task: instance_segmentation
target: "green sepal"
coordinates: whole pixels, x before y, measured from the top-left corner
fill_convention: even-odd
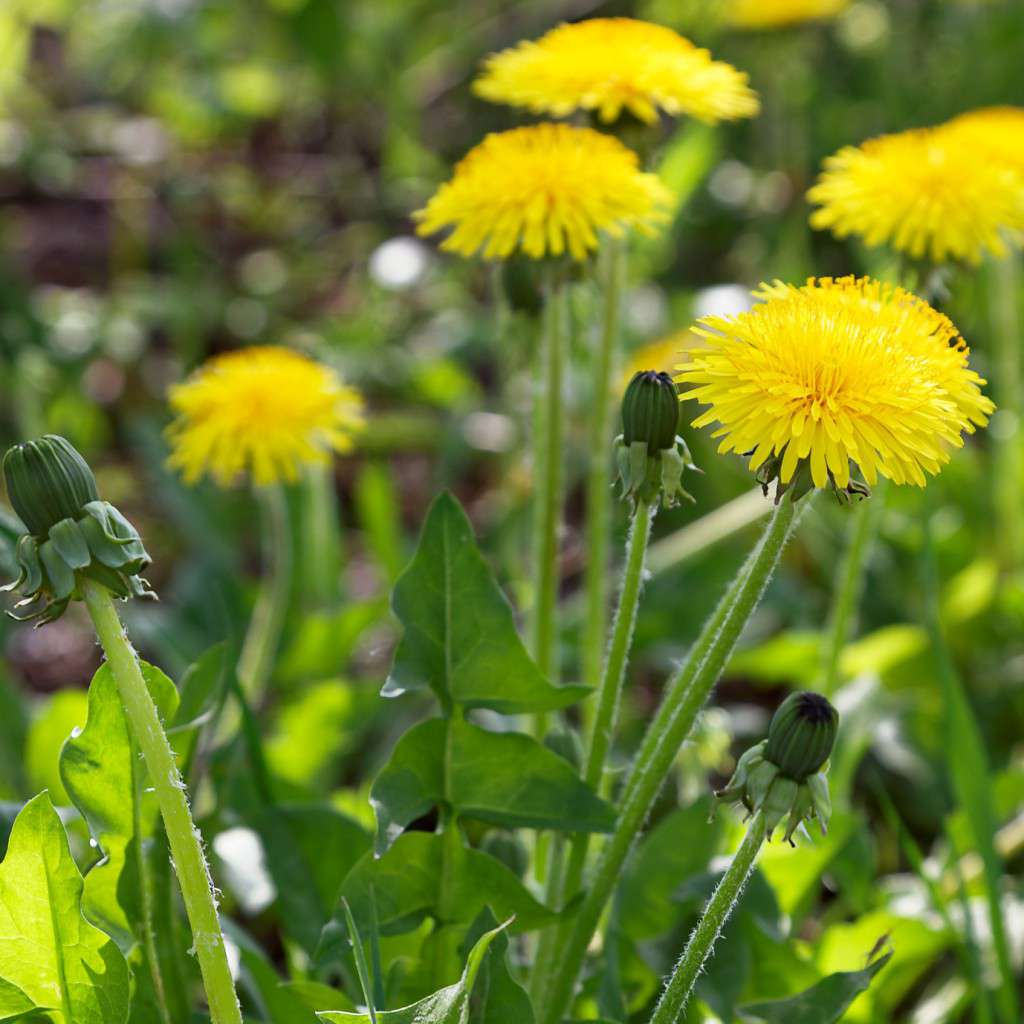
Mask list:
[[[52,526],[49,533],[49,541],[67,567],[73,570],[82,569],[90,563],[91,559],[89,547],[76,522],[71,519],[65,519]]]

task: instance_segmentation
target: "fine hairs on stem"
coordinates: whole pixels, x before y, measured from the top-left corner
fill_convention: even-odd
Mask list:
[[[108,590],[99,583],[85,578],[81,584],[83,598],[110,666],[131,730],[145,761],[160,810],[193,939],[193,949],[198,960],[213,1024],[241,1024],[242,1018],[228,961],[211,879],[199,832],[194,823],[185,790],[155,704],[149,693],[137,656],[128,640]]]
[[[758,603],[779,560],[797,517],[797,507],[788,495],[775,506],[758,545],[720,601],[682,667],[667,688],[660,709],[643,742],[620,801],[618,825],[605,844],[572,923],[566,926],[561,961],[548,991],[548,1001],[540,1011],[542,1024],[557,1024],[570,1003],[575,982],[600,917],[621,874],[622,867],[639,834],[676,755],[734,647],[743,628]]]

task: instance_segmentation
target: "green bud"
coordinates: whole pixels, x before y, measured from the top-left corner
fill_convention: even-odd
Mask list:
[[[73,446],[60,436],[48,435],[38,440],[13,446],[3,458],[3,469],[11,502],[29,532],[21,537],[15,550],[20,576],[0,591],[18,591],[24,598],[15,605],[16,610],[30,608],[23,616],[11,613],[14,618],[35,619],[40,625],[60,617],[71,600],[80,597],[79,581],[86,577],[105,586],[117,597],[154,596],[147,582],[139,575],[151,561],[134,526],[114,507],[99,498],[92,470]]]
[[[765,759],[775,764],[784,777],[800,782],[817,773],[829,758],[835,741],[839,715],[826,698],[816,693],[803,691],[791,694],[779,707],[772,719],[764,752]]]
[[[622,404],[623,441],[628,446],[638,442],[646,443],[648,452],[652,454],[659,450],[674,448],[678,431],[680,405],[675,384],[667,373],[649,370],[636,373],[627,387]]]
[[[47,435],[40,439],[15,445],[8,450],[3,459],[3,471],[10,501],[15,511],[33,536],[46,537],[51,528],[63,520],[77,518],[85,505],[99,497],[93,472],[79,453],[63,436]]]

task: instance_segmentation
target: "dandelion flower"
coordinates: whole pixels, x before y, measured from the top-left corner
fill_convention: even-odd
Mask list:
[[[944,126],[945,130],[958,139],[975,154],[984,153],[988,157],[1008,165],[1022,176],[1020,187],[1024,190],[1024,108],[1008,106],[998,106],[974,110],[954,118]]]
[[[645,123],[655,123],[660,109],[670,115],[688,115],[708,123],[754,116],[760,108],[756,94],[749,88],[747,75],[725,62],[714,61],[707,50],[701,49],[669,28],[627,18],[596,18],[555,28],[536,41],[526,41],[486,58],[483,73],[472,86],[477,94],[488,101],[525,108],[535,114],[565,117],[578,110],[595,111],[603,122],[614,122],[625,109]]]
[[[191,484],[207,473],[223,486],[228,486],[246,472],[258,486],[295,479],[302,464],[323,463],[329,451],[349,451],[353,434],[362,424],[362,403],[357,391],[344,385],[333,370],[297,352],[276,346],[254,346],[212,358],[182,383],[171,388],[168,401],[177,416],[167,430],[172,449],[169,462]]]
[[[968,367],[968,348],[949,319],[906,290],[867,278],[811,279],[802,288],[780,283],[760,286],[758,306],[734,317],[704,317],[696,330],[705,336],[706,348],[692,350],[676,380],[688,388],[680,397],[710,407],[692,423],[699,427],[718,422],[719,452],[751,453],[750,468],[755,471],[775,460],[781,484],[788,484],[806,459],[814,486],[848,488],[853,463],[873,485],[879,475],[897,482],[924,486],[925,472],[936,474],[965,434],[986,423],[994,405],[980,390],[985,381]]]
[[[484,258],[507,258],[518,248],[535,260],[568,252],[579,261],[598,246],[598,230],[619,237],[630,227],[651,235],[655,225],[665,220],[672,196],[655,175],[640,171],[637,155],[615,139],[592,130],[559,124],[540,124],[486,136],[457,166],[451,181],[443,184],[423,209],[414,214],[421,236],[449,227],[454,228],[441,247],[470,257],[481,249]]]
[[[736,28],[755,30],[783,27],[810,21],[832,19],[842,12],[849,4],[851,0],[727,0],[725,14],[726,22]]]
[[[807,197],[820,207],[811,216],[812,227],[831,229],[837,236],[858,235],[870,246],[886,243],[912,257],[940,262],[950,257],[976,264],[986,250],[1000,257],[1007,252],[1003,235],[1024,229],[1024,194],[1019,173],[1005,163],[988,158],[977,147],[967,146],[959,133],[947,126],[905,131],[872,139],[857,147],[846,147],[826,160],[823,172]]]

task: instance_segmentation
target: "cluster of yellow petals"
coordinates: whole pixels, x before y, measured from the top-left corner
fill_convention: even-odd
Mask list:
[[[838,236],[858,235],[870,246],[884,243],[913,257],[938,262],[951,258],[977,264],[986,250],[998,256],[1006,255],[1006,239],[1024,229],[1024,165],[998,158],[994,149],[976,140],[985,130],[975,125],[954,122],[936,127],[910,130],[869,140],[857,147],[846,147],[827,159],[817,183],[808,191],[808,199],[819,207],[811,216],[812,227],[829,229]]]
[[[703,342],[691,329],[687,328],[641,346],[629,355],[625,369],[620,378],[620,388],[623,392],[636,373],[649,370],[671,373],[682,356],[691,348]]]
[[[850,5],[851,0],[725,0],[725,21],[736,28],[756,30],[787,26],[808,21],[832,19]]]
[[[672,116],[687,115],[709,123],[754,116],[759,110],[758,96],[749,88],[747,75],[727,63],[713,60],[710,54],[667,27],[627,18],[596,18],[554,28],[537,41],[526,41],[486,58],[483,72],[473,86],[475,93],[489,101],[525,108],[534,113],[565,117],[578,110],[595,111],[603,122],[613,122],[625,110],[647,124],[656,121],[660,110]]]
[[[1008,106],[997,106],[978,109],[958,116],[947,123],[946,130],[974,152],[1008,165],[1024,176],[1024,108]]]
[[[166,432],[172,449],[169,462],[191,484],[207,473],[222,486],[229,486],[247,472],[258,486],[296,479],[301,465],[325,462],[328,452],[350,450],[353,435],[363,424],[360,394],[344,384],[333,370],[293,350],[274,346],[254,346],[211,358],[184,382],[169,389],[169,403],[177,416]]]
[[[825,487],[831,477],[840,489],[848,486],[852,462],[872,485],[880,475],[897,482],[924,486],[925,472],[936,474],[954,447],[962,446],[962,435],[985,423],[994,405],[980,390],[985,381],[968,367],[968,348],[949,319],[904,289],[866,278],[811,279],[802,288],[780,283],[761,286],[754,309],[733,317],[705,317],[695,330],[704,336],[705,346],[691,350],[676,379],[688,389],[680,397],[710,407],[692,423],[699,427],[718,422],[719,452],[751,453],[750,468],[755,470],[771,457],[782,456],[780,482],[788,483],[803,460],[807,460],[814,486]]]
[[[628,227],[649,234],[667,218],[672,195],[655,175],[641,171],[637,156],[616,139],[589,129],[560,124],[544,123],[489,135],[457,164],[453,175],[415,216],[420,235],[453,228],[441,247],[469,257],[481,250],[484,258],[507,258],[518,249],[533,259],[568,254],[580,261],[597,247],[599,230],[620,237]]]

